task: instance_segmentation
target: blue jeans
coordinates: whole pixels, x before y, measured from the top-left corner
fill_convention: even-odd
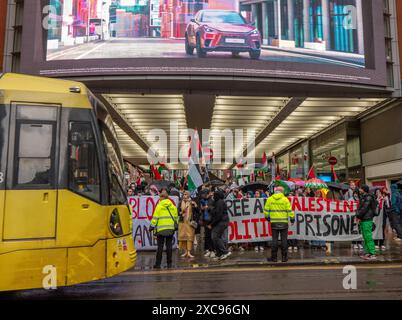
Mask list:
[[[322,247],[326,245],[326,241],[318,240],[312,240],[311,243],[312,246],[322,246]]]

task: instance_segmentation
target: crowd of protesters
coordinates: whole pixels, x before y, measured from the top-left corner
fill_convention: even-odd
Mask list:
[[[228,236],[229,220],[225,200],[229,199],[260,198],[271,199],[277,193],[284,194],[283,188],[276,188],[275,192],[261,189],[253,191],[243,192],[240,187],[232,183],[228,183],[222,187],[201,187],[195,195],[186,190],[186,185],[177,185],[172,183],[162,191],[170,196],[178,196],[180,200],[177,213],[178,233],[178,242],[182,258],[194,258],[194,251],[196,246],[202,247],[204,257],[216,260],[223,260],[229,257],[233,250],[245,251],[253,249],[257,252],[263,252],[271,242],[272,254],[270,260],[276,262],[277,238],[272,241],[246,243],[233,245],[228,245]],[[394,234],[393,239],[397,241],[402,241],[402,196],[396,184],[392,184],[390,193],[385,187],[372,189],[365,185],[358,188],[354,182],[350,182],[348,191],[340,193],[340,199],[345,200],[358,200],[359,204],[356,214],[356,220],[359,225],[363,240],[352,242],[353,248],[361,253],[361,257],[367,260],[375,260],[377,251],[386,251],[385,240],[386,229],[389,224]],[[297,252],[301,246],[328,250],[331,244],[324,241],[309,241],[287,240],[283,232],[279,232],[281,236],[281,244],[283,261],[287,261],[287,254],[282,251]],[[128,191],[128,195],[148,195],[155,196],[161,193],[156,186],[143,183],[140,185],[132,184]],[[326,198],[327,193],[323,190],[313,190],[302,187],[298,187],[285,196],[312,197],[319,197]],[[373,241],[372,236],[373,219],[383,208],[383,218],[382,239]],[[158,257],[162,254],[158,251]],[[269,222],[274,223],[267,218]]]

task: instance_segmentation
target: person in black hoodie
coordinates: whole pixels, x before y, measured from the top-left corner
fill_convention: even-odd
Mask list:
[[[224,193],[221,191],[214,191],[214,207],[212,211],[212,218],[211,222],[207,227],[212,230],[211,235],[212,240],[214,247],[216,251],[217,259],[222,260],[227,258],[231,253],[226,249],[225,244],[223,239],[223,235],[225,230],[229,225],[229,220],[227,208],[226,204],[224,200]]]
[[[373,222],[373,218],[377,215],[377,201],[374,195],[369,192],[369,188],[367,185],[363,185],[361,189],[362,194],[359,203],[356,216],[358,224],[359,223],[363,238],[364,250],[365,254],[361,257],[366,260],[376,260],[376,251],[374,241],[372,237]]]

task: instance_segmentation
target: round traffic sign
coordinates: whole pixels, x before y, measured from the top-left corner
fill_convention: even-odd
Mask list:
[[[331,156],[330,158],[329,156],[328,163],[331,165],[336,165],[337,163],[337,158],[333,156]]]

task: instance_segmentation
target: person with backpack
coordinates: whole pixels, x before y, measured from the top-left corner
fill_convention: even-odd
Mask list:
[[[374,241],[372,236],[373,226],[373,219],[377,214],[378,207],[378,203],[374,195],[369,192],[369,186],[363,185],[361,188],[361,196],[360,198],[356,216],[356,220],[360,227],[361,232],[363,237],[363,242],[364,252],[361,258],[368,260],[376,260],[376,250]]]
[[[160,198],[158,203],[154,211],[149,231],[154,231],[157,238],[157,246],[156,261],[154,267],[156,270],[161,268],[162,255],[164,246],[166,243],[167,268],[172,268],[172,253],[173,237],[175,233],[178,229],[178,211],[175,205],[169,198],[168,192],[166,189],[162,189],[160,193]]]
[[[402,207],[402,197],[396,184],[392,184],[391,187],[391,209],[389,215],[391,226],[395,231],[397,235],[395,236],[393,240],[396,241],[402,241],[402,227],[401,223]]]
[[[214,192],[214,207],[212,213],[212,219],[210,223],[207,227],[211,230],[211,236],[216,253],[216,260],[223,260],[230,256],[231,252],[226,249],[225,243],[223,239],[223,235],[225,231],[229,226],[229,219],[228,212],[226,204],[224,200],[224,192],[219,190]]]

